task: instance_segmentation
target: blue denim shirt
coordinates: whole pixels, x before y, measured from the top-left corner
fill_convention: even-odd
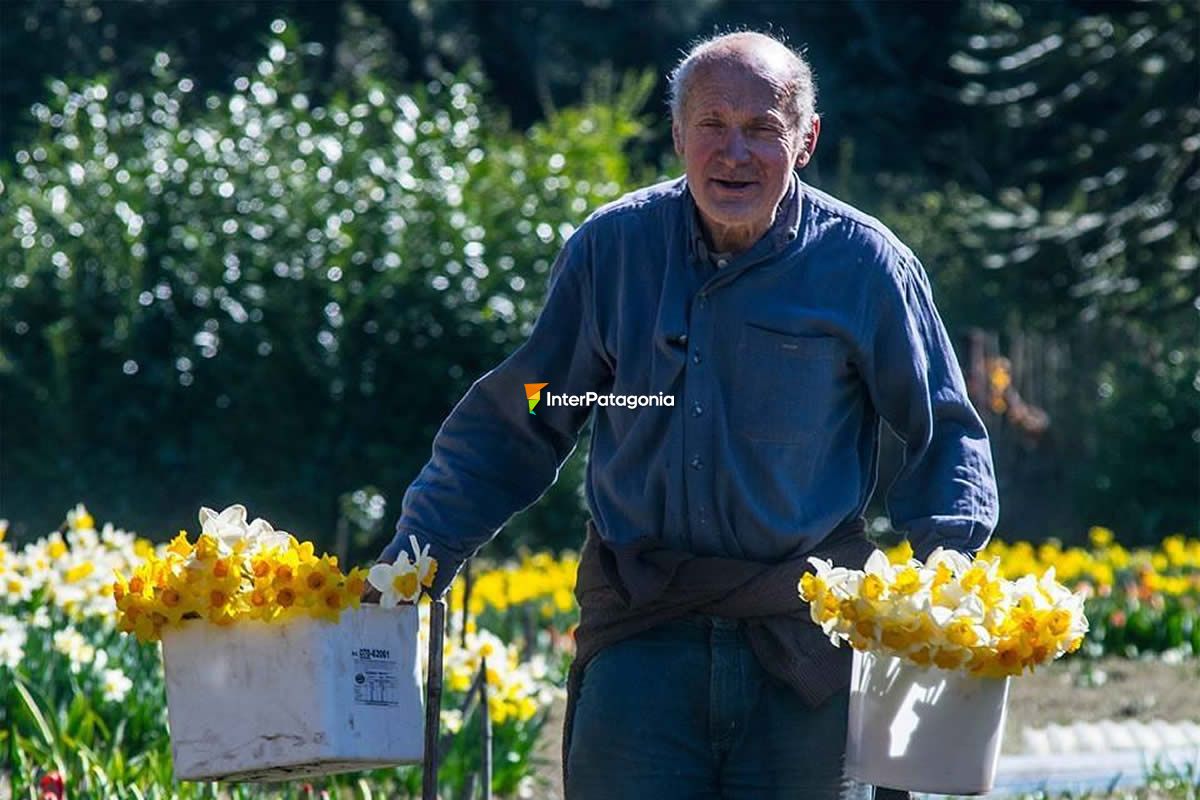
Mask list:
[[[998,503],[987,431],[967,398],[963,376],[932,298],[928,277],[916,257],[881,223],[794,177],[770,229],[754,246],[718,267],[710,263],[685,177],[638,190],[594,212],[568,241],[553,266],[546,303],[528,340],[506,360],[476,381],[440,427],[430,460],[405,494],[396,536],[380,558],[394,558],[413,533],[440,563],[433,591],[440,596],[468,557],[492,538],[513,514],[531,504],[552,484],[589,414],[594,414],[586,482],[587,502],[601,536],[615,545],[648,535],[696,553],[771,562],[809,551],[839,523],[864,511],[876,483],[881,418],[904,440],[904,467],[885,497],[893,526],[907,532],[919,557],[940,544],[969,552],[984,546],[997,520]],[[672,396],[674,406],[564,406],[542,401],[530,412],[524,384],[547,383],[541,394]]]

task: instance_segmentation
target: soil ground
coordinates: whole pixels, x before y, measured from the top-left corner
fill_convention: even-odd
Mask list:
[[[1192,660],[1175,665],[1158,661],[1109,658],[1090,662],[1079,659],[1054,664],[1033,674],[1014,679],[1011,685],[1003,752],[1021,752],[1022,740],[1021,731],[1026,727],[1044,727],[1050,723],[1091,722],[1108,719],[1149,721],[1159,719],[1169,722],[1200,721],[1200,661]],[[1088,673],[1104,682],[1088,679]]]

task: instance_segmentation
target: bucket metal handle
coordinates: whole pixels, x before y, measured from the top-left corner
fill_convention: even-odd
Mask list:
[[[437,800],[438,776],[439,763],[443,745],[440,735],[440,715],[443,687],[443,645],[446,626],[446,603],[444,599],[431,600],[429,620],[429,646],[426,690],[422,800]],[[481,717],[481,794],[484,800],[490,800],[493,771],[493,735],[488,702],[487,659],[483,656],[479,670],[468,693],[464,711],[471,705],[473,697],[479,697]],[[462,645],[466,646],[467,616],[472,585],[471,562],[467,561],[465,568],[465,589],[463,602]]]
[[[439,763],[440,710],[443,686],[443,640],[445,628],[446,605],[444,599],[431,600],[429,623],[429,645],[426,692],[426,709],[424,733],[424,754],[422,792],[422,800],[437,800],[437,782]]]

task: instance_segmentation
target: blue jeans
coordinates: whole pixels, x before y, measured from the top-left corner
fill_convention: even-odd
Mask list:
[[[757,661],[737,620],[691,615],[600,650],[585,669],[575,711],[566,789],[568,800],[869,800],[873,789],[846,778],[843,769],[848,709],[848,690],[838,693],[819,708],[808,708],[792,689],[766,672]]]

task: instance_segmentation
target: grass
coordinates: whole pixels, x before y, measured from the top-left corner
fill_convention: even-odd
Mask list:
[[[991,794],[987,796],[1009,800],[1200,800],[1200,761],[1196,761],[1181,768],[1160,762],[1153,765],[1147,771],[1144,784],[1140,787],[1119,789],[1113,785],[1104,790],[1079,792],[1063,791],[1058,792],[1041,790],[1016,794]]]

